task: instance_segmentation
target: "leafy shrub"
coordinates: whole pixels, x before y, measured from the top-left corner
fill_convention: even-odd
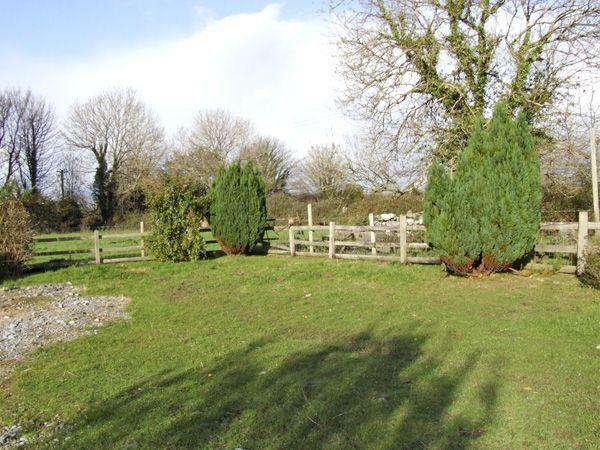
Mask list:
[[[76,200],[72,198],[68,198],[61,200],[53,200],[48,198],[37,192],[27,191],[22,194],[21,199],[24,206],[30,215],[33,227],[36,231],[45,232],[53,232],[58,231],[63,232],[79,228],[82,222],[83,214],[82,208]]]
[[[480,120],[475,127],[467,145],[458,162],[453,179],[439,163],[433,164],[430,170],[428,187],[425,196],[425,211],[426,239],[439,253],[442,260],[452,273],[467,274],[473,271],[488,273],[505,270],[533,249],[535,244],[540,222],[541,186],[540,164],[527,123],[523,114],[513,121],[504,105],[500,104],[495,107],[493,117],[486,128]]]
[[[226,168],[221,168],[210,191],[210,219],[213,235],[227,254],[239,254],[252,252],[264,235],[267,217],[264,184],[262,176],[257,168],[250,162],[243,164],[237,162]]]
[[[83,211],[81,206],[77,200],[73,198],[64,198],[66,199],[59,200],[55,202],[55,208],[57,223],[54,229],[56,230],[63,231],[71,230],[80,227],[83,219]]]
[[[590,251],[586,256],[586,260],[585,269],[582,274],[579,275],[579,280],[585,285],[592,287],[596,289],[600,289],[600,252],[596,251]]]
[[[0,276],[14,275],[18,273],[22,270],[28,259],[32,256],[33,244],[33,234],[29,215],[19,200],[5,200],[0,203]]]
[[[205,244],[201,232],[202,222],[206,214],[206,199],[203,195],[199,185],[191,181],[171,179],[166,181],[163,186],[150,195],[149,202],[152,232],[148,245],[152,254],[159,260],[176,262],[203,259],[206,255]]]

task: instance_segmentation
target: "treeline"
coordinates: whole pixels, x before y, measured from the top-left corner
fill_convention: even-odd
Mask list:
[[[117,225],[132,225],[145,215],[149,193],[161,187],[163,179],[175,177],[196,182],[206,192],[220,168],[236,161],[252,161],[264,177],[270,216],[279,218],[304,217],[308,200],[313,202],[317,217],[361,223],[369,213],[421,211],[424,178],[418,183],[399,175],[393,185],[383,176],[393,157],[393,152],[378,161],[376,151],[371,152],[369,171],[358,171],[356,145],[369,146],[365,141],[350,140],[345,146],[332,142],[311,146],[300,159],[277,137],[260,135],[250,121],[223,110],[205,110],[198,113],[189,128],[182,128],[168,137],[157,116],[132,89],[115,88],[73,105],[64,121],[59,122],[52,106],[45,99],[28,91],[9,89],[0,92],[0,186],[3,198],[19,197],[30,214],[36,229],[51,231]],[[564,138],[538,140],[537,147],[543,160],[543,220],[571,219],[575,210],[591,208],[591,185],[586,137],[577,121],[569,118],[556,123],[556,135]],[[420,168],[425,171],[429,162],[423,160]]]
[[[197,182],[205,192],[214,180],[219,168],[237,161],[252,161],[264,177],[266,194],[277,213],[284,217],[300,216],[298,205],[308,199],[329,202],[328,212],[364,198],[366,189],[351,174],[346,157],[340,146],[334,143],[312,146],[303,159],[297,159],[278,137],[260,135],[249,121],[222,110],[199,111],[191,127],[179,129],[174,136],[168,137],[154,112],[140,99],[134,90],[118,88],[106,91],[85,101],[73,104],[65,121],[60,124],[52,107],[42,98],[28,91],[6,90],[0,93],[0,133],[2,192],[3,197],[19,197],[31,215],[36,228],[46,230],[63,230],[75,228],[105,226],[137,220],[146,210],[149,193],[160,188],[163,179],[176,177]]]

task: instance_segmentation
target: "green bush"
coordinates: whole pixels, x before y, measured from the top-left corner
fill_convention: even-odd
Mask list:
[[[430,170],[428,187],[425,194],[425,211],[426,239],[439,253],[442,260],[452,273],[467,274],[473,272],[488,273],[506,270],[532,250],[535,244],[540,222],[541,186],[540,164],[525,117],[521,114],[515,121],[510,117],[505,106],[500,104],[495,107],[493,116],[487,128],[480,120],[476,125],[467,146],[460,158],[453,178],[439,163],[433,164]]]
[[[33,246],[33,235],[30,217],[20,201],[16,200],[5,200],[0,202],[0,277],[14,275],[21,272],[27,261],[32,256]]]
[[[441,164],[435,161],[430,170],[428,187],[425,193],[424,204],[424,222],[426,226],[426,241],[437,250],[441,259],[452,272],[458,274],[468,274],[473,270],[481,253],[481,246],[478,234],[478,225],[474,215],[473,205],[470,201],[471,196],[468,190],[470,185],[458,183],[450,178],[449,174]]]
[[[203,259],[206,255],[205,244],[200,230],[206,213],[206,199],[197,183],[189,181],[171,179],[167,181],[149,197],[150,217],[152,234],[148,242],[149,249],[153,256],[162,261],[170,261],[177,262]]]
[[[259,170],[250,162],[243,164],[237,162],[226,168],[221,168],[210,190],[210,219],[213,235],[227,254],[239,254],[252,252],[264,236],[267,216],[264,182]]]
[[[20,196],[24,206],[30,215],[33,227],[36,231],[43,232],[62,232],[71,231],[80,227],[82,222],[83,214],[82,208],[76,200],[71,198],[67,198],[62,200],[53,200],[48,198],[37,192],[27,191]]]

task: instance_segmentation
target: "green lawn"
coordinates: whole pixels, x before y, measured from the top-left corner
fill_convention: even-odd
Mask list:
[[[600,444],[600,305],[600,294],[579,285],[575,277],[564,275],[523,277],[507,275],[470,279],[446,277],[440,267],[387,265],[322,259],[254,256],[221,258],[195,263],[170,264],[150,263],[75,267],[23,277],[18,285],[72,281],[98,294],[123,294],[130,297],[132,320],[107,325],[98,334],[38,351],[19,367],[0,395],[0,415],[4,423],[39,423],[57,415],[70,424],[58,434],[59,446],[70,448],[308,448],[340,449],[359,448],[598,448]]]

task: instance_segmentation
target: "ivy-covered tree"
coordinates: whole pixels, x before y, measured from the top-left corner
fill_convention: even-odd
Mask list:
[[[466,148],[461,155],[453,179],[441,164],[436,162],[430,169],[429,182],[425,195],[425,209],[426,239],[438,252],[450,272],[466,275],[474,271],[487,273],[505,270],[533,249],[540,223],[541,185],[540,164],[526,120],[521,114],[517,120],[512,119],[505,105],[497,104],[491,121],[486,127],[481,120],[476,123]]]
[[[236,162],[227,168],[221,167],[209,193],[210,203],[210,221],[213,234],[223,249],[227,254],[240,254],[252,252],[264,236],[267,217],[265,191],[264,182],[259,170],[250,162],[243,164]]]
[[[115,196],[115,184],[107,165],[105,156],[101,155],[98,158],[98,165],[95,172],[92,188],[92,197],[95,203],[103,224],[109,223],[113,217]]]

